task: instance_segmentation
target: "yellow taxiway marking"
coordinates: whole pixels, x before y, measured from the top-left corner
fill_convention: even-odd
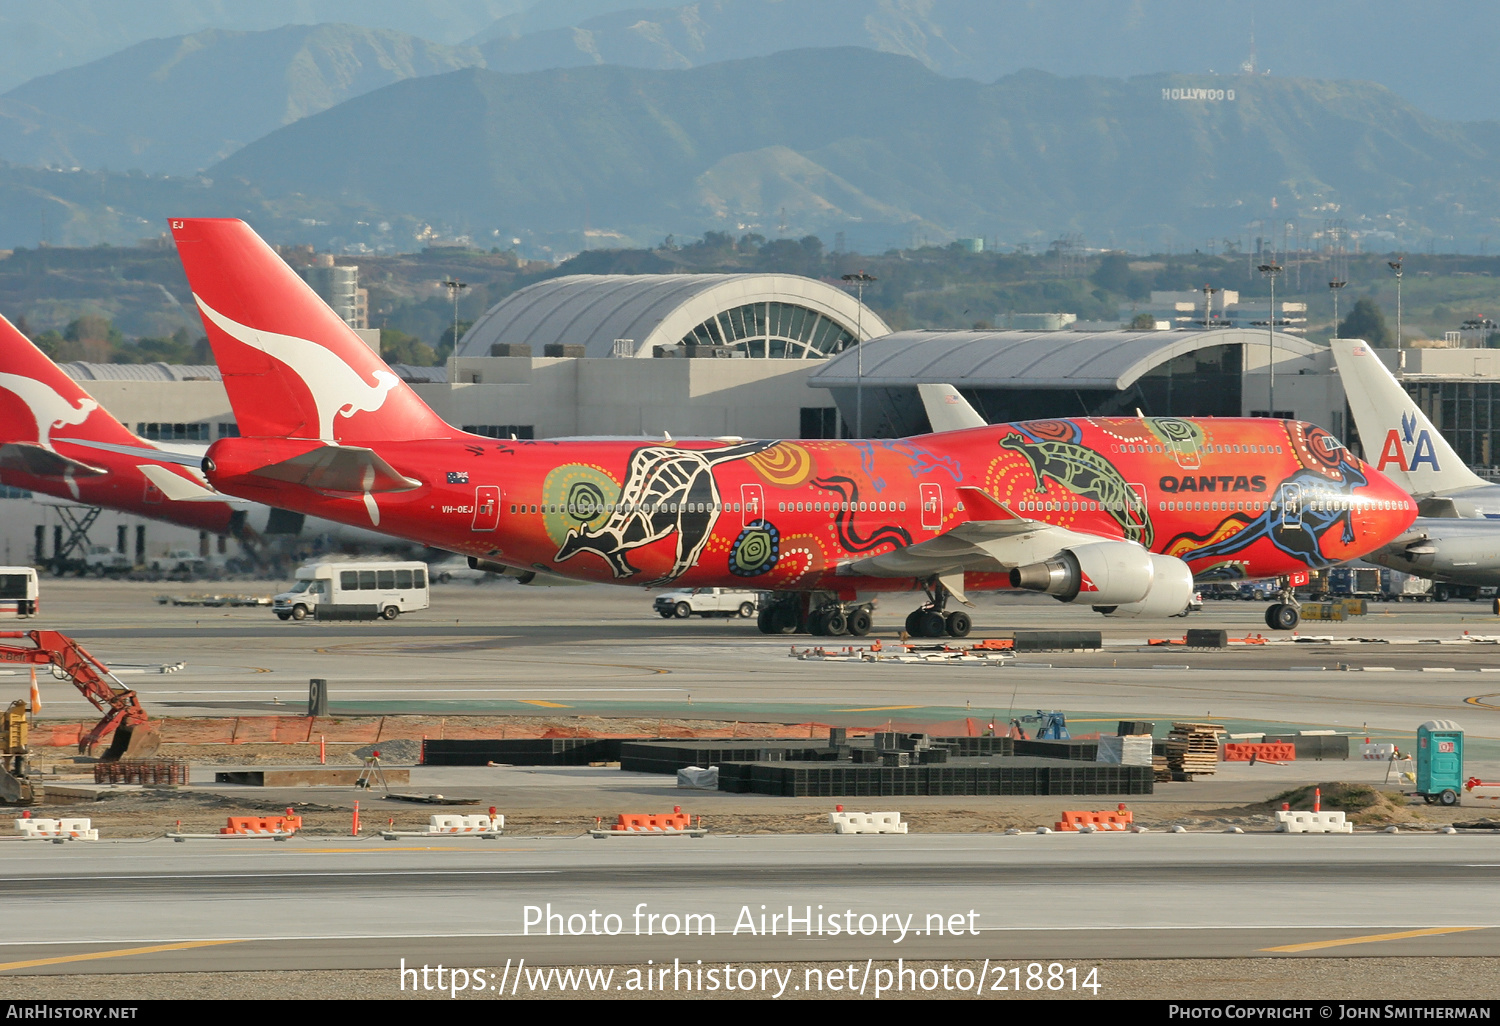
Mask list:
[[[531,704],[529,705],[551,708],[568,708],[568,705],[542,700],[520,700],[522,704]]]
[[[241,943],[239,939],[186,942],[120,949],[66,956],[5,963],[0,963],[0,971],[128,956],[150,954],[211,946]]]
[[[894,705],[890,706],[843,709],[830,710],[837,712],[855,712],[878,711],[889,711],[922,708],[922,706],[914,705]]]
[[[1500,707],[1492,703],[1483,700],[1486,699],[1500,697],[1500,695],[1494,694],[1483,695],[1470,697],[1464,699],[1465,703],[1476,706],[1491,709],[1496,709]]]
[[[1432,928],[1296,944],[1259,949],[1266,952],[1297,952],[1349,945],[1379,942],[1472,931],[1487,927],[1464,927]]]

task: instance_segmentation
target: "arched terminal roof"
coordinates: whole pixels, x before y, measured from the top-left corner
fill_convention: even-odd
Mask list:
[[[854,386],[860,377],[866,387],[896,387],[927,383],[946,383],[961,388],[1126,390],[1150,370],[1187,354],[1211,348],[1234,345],[1265,350],[1269,332],[1252,329],[1228,328],[1204,330],[1141,331],[1129,330],[1108,331],[920,330],[898,332],[868,341],[863,347],[862,376],[852,353],[834,357],[809,377],[811,387],[841,388]],[[1275,333],[1278,360],[1320,352],[1324,348],[1293,334]]]
[[[488,357],[496,344],[526,344],[541,357],[547,344],[583,344],[589,357],[629,356],[650,358],[656,346],[695,345],[725,346],[755,357],[819,358],[842,350],[854,342],[888,334],[888,325],[846,290],[812,278],[783,274],[680,274],[672,275],[575,275],[547,280],[518,291],[486,311],[460,340],[457,356]],[[616,340],[629,340],[617,349]]]

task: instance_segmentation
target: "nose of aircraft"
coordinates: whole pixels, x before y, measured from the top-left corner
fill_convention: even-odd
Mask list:
[[[1362,518],[1364,522],[1356,528],[1361,534],[1361,540],[1370,551],[1384,546],[1410,528],[1418,513],[1416,501],[1400,486],[1387,476],[1368,464],[1361,462],[1360,468],[1367,478],[1367,486],[1359,491],[1373,506],[1370,517]]]

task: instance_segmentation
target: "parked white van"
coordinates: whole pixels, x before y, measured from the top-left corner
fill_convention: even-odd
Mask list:
[[[276,595],[273,600],[273,610],[281,620],[302,620],[312,615],[319,619],[394,619],[402,613],[428,608],[430,601],[427,564],[420,562],[330,562],[304,565],[296,570],[297,584],[292,590]]]
[[[40,607],[38,576],[35,568],[28,566],[0,566],[0,618],[27,617],[37,614]]]

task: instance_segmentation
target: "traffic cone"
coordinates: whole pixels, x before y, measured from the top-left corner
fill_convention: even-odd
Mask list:
[[[33,665],[30,669],[30,713],[34,716],[41,711],[41,706],[35,668]]]

